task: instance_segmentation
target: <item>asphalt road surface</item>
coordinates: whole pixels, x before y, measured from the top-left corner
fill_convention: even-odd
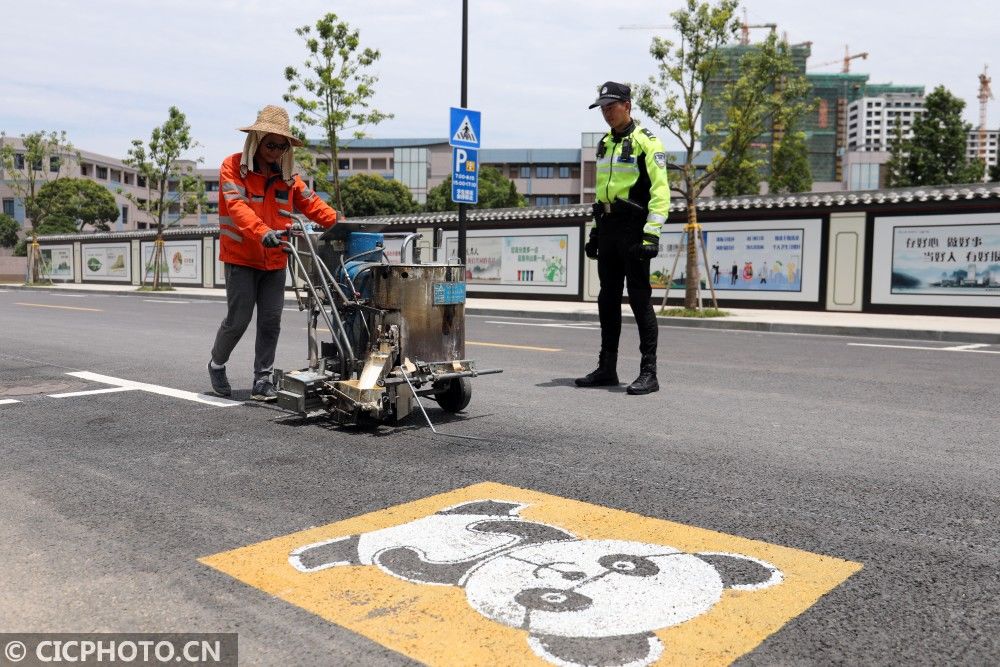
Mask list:
[[[432,434],[419,412],[398,426],[370,429],[291,419],[275,407],[249,402],[252,328],[228,364],[236,405],[211,399],[205,367],[223,304],[136,296],[0,292],[0,632],[238,632],[241,664],[502,664],[516,660],[490,651],[502,640],[529,647],[541,665],[585,660],[612,665],[636,651],[652,650],[639,661],[686,662],[680,656],[701,656],[704,662],[771,664],[996,664],[1000,660],[1000,347],[660,327],[659,394],[633,398],[622,387],[577,389],[571,379],[592,370],[600,337],[597,325],[511,317],[467,317],[467,356],[505,372],[474,379],[472,404],[459,416],[443,413],[433,402],[427,413],[441,432],[480,440]],[[558,629],[539,630],[544,614],[532,611],[521,626],[503,618],[496,582],[511,581],[515,564],[510,552],[566,580],[585,576],[564,562],[659,545],[612,568],[632,577],[601,592],[583,587],[546,603],[554,619],[574,595],[597,608],[600,594],[618,606],[612,621],[644,640],[601,639],[595,624],[573,626],[584,636],[555,641]],[[362,534],[348,571],[330,555],[332,567],[308,575],[289,567],[286,548],[353,531]],[[525,549],[501,553],[490,538],[529,540],[545,525],[576,547],[575,556],[525,556]],[[476,556],[459,577],[432,581],[443,566],[427,551],[364,552],[445,536],[434,548]],[[304,318],[286,311],[278,354],[278,367],[299,368],[305,364]],[[379,593],[399,604],[367,608],[365,600],[344,601],[336,576],[370,577]],[[638,373],[637,334],[624,325],[620,366],[623,383]],[[523,508],[472,507],[436,515],[455,499],[503,496]],[[760,566],[734,575],[708,552],[738,552]],[[689,597],[676,598],[655,628],[639,627],[661,600],[692,585]],[[413,611],[420,595],[452,596],[435,603],[436,612]],[[280,564],[270,563],[267,548],[231,553],[264,542],[280,552]],[[666,552],[686,560],[668,582]],[[449,624],[479,628],[471,634],[441,632]]]

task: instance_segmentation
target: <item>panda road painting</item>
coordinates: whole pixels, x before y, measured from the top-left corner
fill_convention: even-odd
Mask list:
[[[748,652],[861,568],[860,564],[499,484],[484,483],[200,559],[203,563],[427,665],[476,665],[641,666],[659,664],[728,664]]]

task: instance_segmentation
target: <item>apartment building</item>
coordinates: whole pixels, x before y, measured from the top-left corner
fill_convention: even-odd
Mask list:
[[[342,179],[358,173],[375,173],[399,181],[408,187],[418,203],[425,204],[428,192],[445,181],[452,173],[452,149],[446,138],[385,139],[364,138],[345,141],[338,151],[338,173]],[[479,155],[480,165],[495,167],[514,182],[518,191],[526,197],[529,205],[538,206],[579,203],[581,195],[581,151],[577,149],[481,149]],[[317,161],[329,167],[329,158],[317,152]],[[311,149],[317,150],[320,145],[316,142],[310,142]]]
[[[983,158],[987,168],[987,176],[990,168],[995,167],[998,163],[998,144],[1000,144],[1000,130],[987,130],[981,134],[977,128],[968,132],[966,156],[970,159]]]
[[[153,222],[125,193],[131,194],[140,203],[157,194],[147,186],[143,176],[120,160],[84,150],[77,150],[65,154],[45,165],[35,165],[36,178],[40,185],[57,177],[84,178],[91,180],[107,188],[115,198],[119,211],[119,217],[111,225],[112,231],[128,231],[155,227]],[[25,207],[9,181],[17,175],[0,171],[0,200],[3,212],[12,217],[23,226],[25,222]],[[20,172],[25,166],[24,146],[21,139],[7,137],[1,140],[14,151],[15,169]],[[204,224],[208,222],[202,215],[185,216],[178,224],[187,225]],[[179,214],[179,205],[172,209]],[[214,176],[217,182],[217,170]]]
[[[898,124],[903,139],[910,139],[913,135],[912,128],[915,121],[925,112],[923,88],[902,92],[889,91],[877,96],[869,95],[850,103],[848,107],[847,148],[844,158],[845,183],[848,190],[878,189],[885,186],[884,166],[890,157]],[[1000,143],[1000,130],[989,130],[982,133],[976,128],[967,132],[966,155],[969,159],[983,158],[987,168],[986,179],[990,168],[998,164],[998,147]]]
[[[897,126],[901,128],[902,138],[907,139],[912,138],[912,128],[914,121],[925,113],[923,89],[919,91],[905,92],[887,92],[878,96],[871,95],[860,98],[848,104],[847,139],[846,143],[847,151],[870,152],[885,152],[891,150]]]

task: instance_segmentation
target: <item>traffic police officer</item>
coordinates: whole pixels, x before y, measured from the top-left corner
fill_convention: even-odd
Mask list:
[[[594,216],[596,223],[585,246],[586,257],[597,260],[600,289],[598,300],[601,329],[601,346],[597,370],[575,380],[577,387],[618,386],[617,361],[621,324],[621,303],[623,287],[627,285],[629,303],[639,329],[641,359],[639,377],[627,387],[627,394],[639,395],[659,391],[656,372],[657,322],[651,301],[650,260],[658,255],[660,230],[668,215],[670,191],[663,145],[649,130],[638,127],[631,117],[631,92],[629,86],[609,81],[602,85],[599,96],[590,108],[599,107],[610,129],[597,147],[597,174]]]

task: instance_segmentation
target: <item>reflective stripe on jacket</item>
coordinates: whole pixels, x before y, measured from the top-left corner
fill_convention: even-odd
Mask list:
[[[603,137],[604,155],[597,160],[596,201],[609,204],[619,198],[627,199],[646,208],[648,212],[642,233],[659,237],[661,225],[666,222],[669,212],[670,190],[666,167],[666,155],[661,141],[649,131],[636,125],[628,138],[632,144],[631,155],[624,157],[622,149],[625,138],[615,139],[610,132]]]
[[[300,212],[323,227],[330,227],[337,222],[337,214],[296,175],[291,189],[281,178],[272,178],[269,187],[264,175],[251,170],[244,179],[240,175],[240,152],[225,159],[220,169],[219,202],[220,260],[225,263],[236,264],[264,270],[283,269],[287,263],[287,257],[281,248],[265,248],[262,243],[263,236],[270,230],[284,230],[292,220],[279,214],[280,210]]]

